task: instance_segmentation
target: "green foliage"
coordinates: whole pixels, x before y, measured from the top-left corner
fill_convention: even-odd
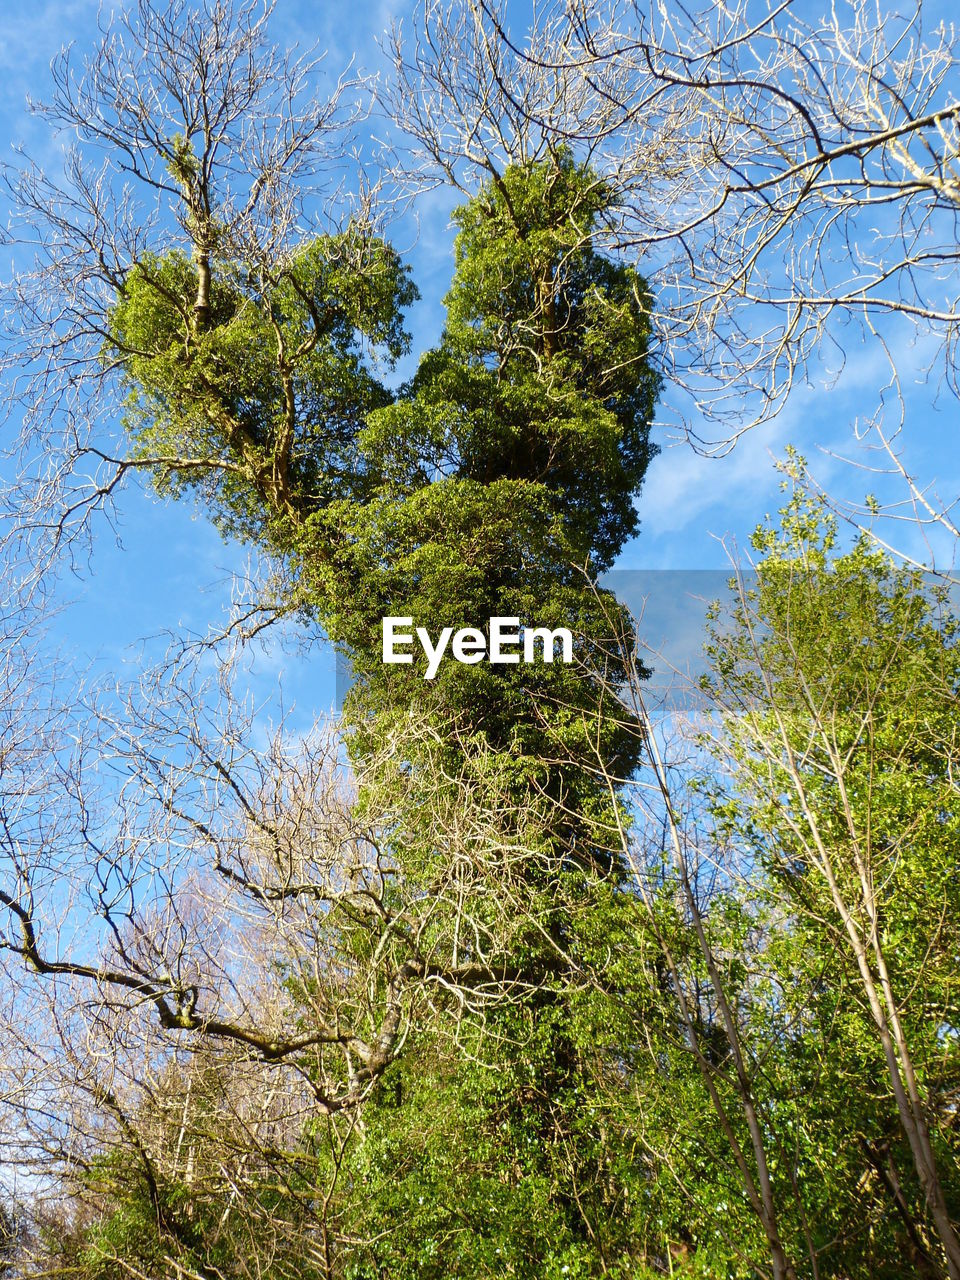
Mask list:
[[[960,828],[955,801],[958,623],[945,596],[862,541],[845,553],[821,504],[800,496],[756,534],[757,578],[730,615],[711,624],[712,772],[691,786],[715,863],[730,857],[748,873],[702,889],[699,935],[682,885],[666,859],[644,904],[632,894],[619,846],[623,801],[602,777],[629,778],[641,758],[643,732],[608,692],[625,673],[615,640],[624,620],[616,602],[583,575],[608,565],[637,524],[633,500],[650,457],[649,426],[659,381],[648,360],[650,297],[635,270],[598,254],[593,241],[609,195],[602,182],[563,151],[549,162],[506,170],[457,211],[456,264],[443,339],[395,395],[376,379],[364,342],[396,358],[404,344],[397,308],[413,291],[388,247],[357,236],[312,243],[266,286],[223,261],[214,266],[209,316],[196,320],[197,263],[175,254],[137,266],[112,316],[110,357],[121,362],[130,387],[127,424],[136,450],[165,492],[195,494],[221,526],[287,557],[297,589],[351,660],[358,679],[347,709],[354,759],[378,762],[371,787],[403,798],[391,839],[397,894],[432,895],[446,844],[437,817],[486,803],[526,817],[527,858],[511,867],[494,857],[460,893],[476,929],[497,933],[499,893],[507,893],[524,919],[501,936],[502,1000],[473,1008],[437,991],[341,1150],[310,1125],[303,1137],[334,1239],[328,1275],[412,1277],[747,1277],[770,1270],[770,1245],[743,1175],[757,1176],[756,1157],[720,1000],[730,1006],[765,1149],[779,1237],[800,1275],[813,1255],[822,1280],[941,1275],[924,1196],[837,896],[884,959],[924,1099],[950,1210],[956,1216],[957,973]],[[116,1210],[88,1233],[87,1274],[126,1252],[148,1270],[172,1247],[189,1267],[230,1275],[233,1230],[171,1185],[159,1196],[131,1174]],[[421,665],[381,665],[380,618],[405,615],[437,632],[501,616],[574,631],[579,665],[520,668],[445,664],[429,683]],[[328,942],[357,957],[381,946],[385,971],[402,960],[403,935],[382,944],[346,912],[326,921]],[[300,1211],[263,1172],[255,1198],[272,1218],[294,1224]],[[421,942],[438,961],[453,947],[450,915],[439,909]],[[297,1267],[296,1230],[286,1232],[275,1273]]]
[[[365,353],[375,346],[391,361],[406,348],[399,312],[416,294],[392,249],[358,230],[314,240],[271,271],[253,270],[225,257],[222,243],[139,261],[111,312],[104,357],[117,363],[128,386],[126,425],[136,458],[164,493],[193,496],[224,532],[258,543],[287,561],[297,593],[349,657],[358,680],[347,709],[353,757],[369,766],[360,808],[390,787],[419,821],[398,820],[390,850],[400,893],[430,893],[445,841],[426,815],[459,802],[470,761],[491,761],[483,787],[516,815],[516,838],[534,812],[540,825],[524,863],[510,868],[509,892],[524,919],[505,934],[503,968],[514,974],[500,1005],[464,1017],[438,1000],[409,1055],[382,1082],[349,1149],[337,1197],[344,1275],[580,1276],[628,1274],[623,1187],[630,1166],[611,1156],[591,1118],[607,1067],[595,1044],[605,1005],[572,984],[578,970],[604,964],[614,923],[633,908],[621,888],[618,800],[601,775],[629,776],[638,758],[640,735],[610,691],[624,671],[615,640],[625,620],[615,599],[589,583],[637,528],[634,500],[653,450],[648,437],[659,381],[648,356],[651,296],[635,268],[601,256],[593,243],[611,192],[563,150],[548,160],[506,169],[457,212],[456,260],[444,334],[409,384],[390,394]],[[381,618],[409,614],[433,633],[505,616],[576,633],[577,663],[516,667],[446,663],[429,683],[421,666],[385,667],[381,660]],[[378,943],[341,911],[324,922],[329,943],[354,956]],[[497,920],[496,859],[468,893],[474,927]],[[150,1238],[151,1227],[132,1188],[121,1212],[97,1229]],[[449,908],[420,942],[440,959],[450,944]],[[405,941],[399,935],[379,953],[385,974]],[[412,722],[430,731],[419,739],[402,729]],[[178,181],[191,182],[188,155]]]
[[[653,452],[648,433],[661,380],[649,361],[651,296],[637,270],[601,256],[592,245],[598,221],[611,196],[594,174],[562,150],[553,162],[509,168],[452,216],[458,228],[455,276],[446,300],[447,323],[439,349],[425,356],[403,402],[371,416],[367,440],[383,460],[385,479],[403,493],[437,474],[469,478],[485,485],[503,479],[525,480],[546,488],[554,511],[562,515],[573,562],[605,569],[638,525],[633,501]]]
[[[0,1201],[0,1278],[13,1274],[13,1268],[16,1262],[18,1239],[20,1234],[19,1226],[14,1213],[4,1202]]]
[[[822,868],[829,865],[859,922],[869,927],[868,912],[876,911],[881,942],[907,994],[921,971],[927,993],[941,992],[943,1018],[929,1029],[935,1035],[955,1022],[955,972],[950,956],[960,938],[951,928],[958,907],[956,867],[960,856],[960,818],[955,801],[955,726],[960,673],[960,626],[945,589],[929,583],[919,571],[898,568],[863,539],[847,554],[832,554],[836,529],[817,503],[799,496],[787,508],[781,529],[759,529],[754,543],[765,555],[757,567],[757,584],[712,647],[723,704],[730,708],[729,737],[746,806],[731,808],[734,821],[749,813],[751,839],[778,886],[807,911],[822,913],[841,937],[844,930]],[[778,739],[790,747],[777,758],[767,745]],[[815,841],[822,847],[819,866],[809,856]],[[797,810],[801,782],[804,813]]]
[[[389,363],[408,347],[400,310],[418,296],[393,250],[356,227],[309,242],[276,272],[264,278],[227,261],[214,262],[209,315],[202,326],[196,322],[197,265],[176,250],[159,259],[146,254],[131,271],[112,315],[105,357],[119,363],[129,388],[125,423],[139,459],[150,466],[158,490],[177,496],[192,491],[225,534],[263,542],[278,553],[288,553],[302,516],[346,495],[361,496],[365,490],[365,463],[356,443],[367,413],[390,400],[364,355],[365,347],[380,349]]]
[[[839,551],[836,524],[821,502],[796,492],[775,527],[769,522],[755,534],[756,579],[727,618],[714,621],[710,651],[715,674],[706,682],[722,719],[716,742],[730,785],[710,782],[716,826],[751,869],[769,925],[752,963],[768,994],[747,1011],[772,1116],[819,1252],[820,1275],[937,1275],[941,1264],[926,1198],[894,1085],[907,1055],[915,1073],[950,1215],[956,1220],[960,1205],[954,1107],[960,1076],[958,993],[960,818],[956,801],[956,720],[960,673],[960,624],[946,591],[916,571],[897,567],[865,539]],[[903,1038],[896,1068],[884,1048],[882,1030],[896,1014]]]

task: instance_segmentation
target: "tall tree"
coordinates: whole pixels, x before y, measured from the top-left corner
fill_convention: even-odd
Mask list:
[[[457,1118],[488,1108],[488,1124],[508,1106],[519,1129],[497,1158],[497,1181],[508,1166],[518,1194],[539,1174],[572,1223],[552,1229],[555,1250],[567,1231],[586,1240],[594,1229],[556,1169],[547,1177],[538,1165],[554,1128],[574,1151],[568,1113],[582,1102],[586,1030],[571,1019],[563,984],[573,979],[598,922],[577,899],[595,883],[603,903],[624,875],[610,842],[617,825],[607,787],[591,770],[598,747],[609,770],[626,777],[636,764],[638,744],[606,682],[616,676],[608,648],[610,599],[592,589],[586,575],[607,566],[637,522],[632,500],[650,457],[649,428],[658,381],[647,360],[650,300],[637,271],[596,254],[590,236],[606,197],[603,183],[564,151],[552,160],[508,169],[458,212],[457,265],[443,340],[392,404],[365,403],[356,387],[344,439],[351,465],[338,472],[324,423],[309,420],[331,397],[332,360],[304,370],[287,398],[260,365],[268,329],[248,331],[266,307],[287,351],[315,343],[289,331],[288,314],[316,328],[328,284],[305,280],[295,256],[289,292],[275,291],[265,302],[218,286],[232,264],[214,265],[209,316],[200,329],[195,323],[198,276],[174,255],[134,273],[111,317],[113,354],[125,363],[135,444],[163,486],[199,485],[221,525],[263,538],[292,561],[299,592],[351,659],[358,683],[350,701],[354,757],[396,771],[397,732],[412,713],[435,730],[431,750],[418,758],[409,734],[403,740],[411,771],[405,787],[435,791],[438,749],[444,775],[457,780],[476,755],[489,770],[489,751],[509,759],[517,813],[541,795],[550,799],[542,854],[514,873],[528,881],[530,930],[501,961],[504,977],[525,994],[485,1041],[516,1046],[494,1060],[516,1086],[535,1060],[542,1083],[525,1108],[485,1090]],[[577,635],[577,666],[542,661],[533,667],[448,665],[428,682],[420,662],[400,670],[382,665],[381,619],[387,614],[409,616],[431,628],[485,626],[488,618],[508,615],[526,626],[569,626]],[[393,851],[407,883],[427,888],[435,879],[430,846]],[[270,427],[271,417],[301,408],[310,426]],[[447,1130],[446,1177],[459,1177],[456,1132]],[[188,452],[198,463],[187,471],[155,460]],[[481,1196],[470,1233],[492,1218]],[[312,251],[336,258],[342,241]],[[204,431],[203,448],[191,445],[196,430]],[[460,1079],[444,1088],[476,1088]]]
[[[141,228],[116,252],[103,206],[94,208],[95,230],[71,223],[83,267],[100,291],[79,296],[64,351],[96,345],[97,374],[122,386],[128,451],[112,465],[148,471],[161,492],[192,497],[217,526],[286,562],[289,589],[279,608],[309,610],[350,658],[358,680],[347,709],[352,757],[363,780],[358,811],[393,795],[405,812],[366,866],[303,880],[282,870],[283,824],[235,788],[248,823],[226,858],[208,818],[159,795],[216,853],[213,873],[260,905],[316,914],[331,972],[291,987],[302,1004],[303,1030],[279,1035],[246,1004],[241,1018],[225,1016],[219,983],[187,980],[189,938],[172,971],[162,955],[119,946],[119,963],[98,966],[49,955],[38,938],[28,877],[2,898],[19,933],[18,950],[40,973],[85,979],[153,1008],[174,1038],[230,1045],[267,1063],[287,1062],[313,1085],[319,1112],[369,1103],[350,1179],[355,1238],[371,1241],[360,1267],[467,1273],[486,1274],[498,1249],[510,1249],[517,1271],[607,1270],[623,1242],[626,1221],[610,1207],[622,1199],[587,1120],[600,1015],[580,976],[607,948],[606,931],[629,904],[616,845],[619,801],[593,767],[598,751],[612,775],[630,774],[640,741],[608,686],[620,669],[607,644],[612,600],[589,585],[637,527],[634,500],[651,454],[649,431],[659,380],[648,359],[651,297],[635,267],[599,254],[593,239],[610,201],[608,185],[564,148],[498,170],[455,215],[459,231],[446,331],[409,386],[392,395],[375,375],[369,348],[395,359],[405,347],[400,311],[415,294],[398,256],[362,218],[321,236],[299,226],[287,179],[321,125],[306,115],[281,128],[267,167],[241,170],[257,95],[272,91],[251,60],[261,31],[250,8],[209,7],[209,31],[183,6],[159,14],[144,2],[127,22],[146,55],[127,96],[129,48],[108,37],[78,82],[62,70],[54,114],[107,151],[168,202],[174,227]],[[381,661],[381,618],[404,614],[431,628],[485,625],[494,615],[575,632],[575,661],[509,666],[447,664],[429,681],[421,664],[389,669]],[[505,832],[453,903],[412,930],[398,902],[427,904],[449,890],[450,831],[433,820],[445,807],[475,845],[480,794]],[[444,1017],[416,1030],[417,1064],[397,1063],[417,989]],[[380,1217],[434,1184],[406,1234],[385,1230]],[[504,884],[519,909],[518,926],[488,947]],[[291,213],[278,231],[258,211],[265,187]],[[425,1105],[439,1119],[442,1150],[419,1135]],[[254,870],[262,836],[280,860],[268,875]],[[39,215],[39,177],[27,175],[20,186]],[[230,787],[231,769],[215,754],[203,762]],[[402,1178],[394,1165],[398,1142],[409,1153]],[[371,1007],[353,979],[367,973]],[[159,119],[145,91],[156,85]],[[347,990],[361,1001],[347,1016]]]

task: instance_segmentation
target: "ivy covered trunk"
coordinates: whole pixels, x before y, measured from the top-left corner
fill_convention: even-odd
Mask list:
[[[349,1234],[368,1242],[353,1274],[483,1275],[500,1266],[518,1275],[600,1274],[628,1241],[621,1189],[604,1153],[592,1096],[605,1064],[603,1019],[593,982],[624,905],[618,792],[606,780],[631,776],[642,737],[612,693],[623,673],[615,639],[624,619],[614,598],[594,584],[637,526],[634,502],[651,455],[649,432],[659,382],[648,357],[650,295],[637,270],[597,253],[593,237],[610,195],[598,177],[562,149],[549,159],[505,169],[456,212],[456,263],[443,336],[408,384],[392,395],[372,375],[362,344],[379,344],[395,357],[404,347],[399,310],[415,293],[392,249],[358,229],[303,245],[287,263],[258,276],[216,255],[208,283],[188,254],[144,260],[130,277],[111,316],[111,345],[129,383],[127,430],[161,491],[192,492],[222,529],[265,546],[290,564],[297,604],[314,614],[351,663],[356,679],[345,708],[355,763],[424,804],[448,778],[452,805],[466,775],[479,785],[491,777],[516,833],[537,813],[537,836],[524,857],[488,855],[487,873],[470,884],[471,919],[484,919],[484,897],[512,893],[521,917],[497,951],[464,936],[447,942],[453,902],[439,906],[432,1009],[367,1103],[350,1158]],[[401,667],[382,664],[382,618],[408,616],[415,626],[486,629],[491,617],[516,618],[518,628],[567,628],[574,636],[574,662],[443,663],[428,681],[422,659]],[[445,850],[414,831],[387,853],[407,893],[432,894]],[[444,991],[443,971],[475,961],[477,997]]]

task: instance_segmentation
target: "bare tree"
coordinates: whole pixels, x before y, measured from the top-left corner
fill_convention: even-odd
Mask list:
[[[277,735],[263,753],[251,750],[252,724],[234,708],[205,726],[194,688],[160,701],[155,688],[134,722],[103,727],[64,759],[62,746],[20,739],[6,764],[2,814],[7,885],[0,892],[8,923],[1,945],[39,975],[94,1001],[91,1007],[151,1014],[173,1043],[198,1039],[268,1065],[280,1063],[309,1087],[319,1111],[332,1114],[361,1101],[399,1050],[418,1007],[435,997],[475,1008],[532,978],[504,967],[512,931],[529,926],[519,869],[533,853],[536,811],[525,834],[505,788],[465,769],[458,779],[444,777],[438,754],[432,795],[422,789],[404,801],[402,743],[348,786],[339,737],[318,732],[296,747]],[[427,823],[437,854],[423,883],[403,887],[395,859],[414,809]],[[78,924],[82,901],[90,903],[101,954],[84,960],[58,933]],[[260,986],[265,969],[285,976],[268,998]],[[103,776],[118,769],[121,784],[108,788]],[[93,946],[88,925],[78,944],[81,952]]]
[[[698,10],[632,2],[589,7],[575,2],[547,9],[522,44],[513,40],[497,9],[485,1],[472,6],[472,46],[486,52],[487,75],[528,126],[587,148],[620,195],[623,218],[617,243],[652,256],[655,277],[669,303],[659,318],[680,369],[742,399],[751,384],[763,393],[762,417],[777,409],[805,358],[833,334],[827,323],[835,312],[869,322],[889,312],[906,317],[941,339],[941,369],[954,391],[957,298],[951,294],[960,203],[958,44],[952,28],[927,26],[919,0],[904,14],[894,14],[872,0],[857,0],[821,13],[786,3],[767,7],[746,3]],[[425,78],[446,83],[448,63],[419,59]],[[442,9],[430,5],[426,21],[440,40]],[[425,135],[419,110],[410,117],[417,136]],[[523,92],[524,78],[537,80],[538,93]]]
[[[902,459],[903,379],[957,395],[957,340],[960,303],[955,286],[960,205],[960,44],[954,28],[926,21],[922,0],[897,13],[877,0],[854,0],[830,7],[738,3],[697,7],[623,0],[597,5],[573,0],[541,7],[528,31],[513,31],[505,7],[486,0],[451,5],[428,0],[413,37],[393,43],[398,86],[387,104],[412,141],[411,177],[420,182],[433,175],[466,187],[473,172],[497,173],[504,165],[566,145],[587,161],[614,196],[607,231],[611,247],[642,259],[656,302],[654,325],[673,426],[698,450],[716,455],[729,449],[744,431],[778,413],[798,379],[831,377],[864,344],[885,356],[890,372],[857,426],[879,453],[878,467],[903,486],[903,504],[891,512],[956,537],[952,494],[938,495]],[[844,513],[864,528],[876,523],[877,511],[850,507]]]
[[[252,1232],[257,1248],[234,1248],[234,1257],[305,1256],[331,1277],[344,1242],[338,1222],[341,1166],[348,1146],[362,1133],[364,1105],[412,1034],[435,1032],[453,1051],[466,1018],[475,1050],[485,1042],[492,1057],[504,1024],[493,1021],[479,1038],[488,1013],[569,978],[570,962],[551,947],[554,903],[538,898],[531,866],[555,876],[561,856],[543,836],[548,802],[535,794],[519,805],[508,764],[466,744],[457,776],[450,776],[446,739],[412,724],[356,775],[346,767],[343,737],[326,727],[296,738],[279,731],[259,750],[251,717],[225,691],[218,711],[195,685],[172,685],[169,670],[121,709],[105,697],[91,720],[76,708],[39,715],[37,690],[19,686],[6,698],[0,805],[0,956],[5,974],[0,1092],[6,1126],[0,1133],[4,1165],[20,1171],[69,1245],[71,1222],[110,1216],[125,1177],[138,1186],[172,1260],[192,1239],[177,1188],[187,1195],[207,1248]],[[517,940],[535,930],[544,942],[540,964],[516,962]],[[412,749],[434,762],[412,777],[403,766]]]

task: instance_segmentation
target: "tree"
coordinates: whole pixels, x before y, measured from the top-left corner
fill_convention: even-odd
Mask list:
[[[209,28],[180,6],[159,15],[144,3],[126,23],[144,52],[135,82],[158,87],[159,115],[145,96],[126,98],[127,56],[109,35],[76,83],[63,69],[52,111],[167,203],[172,232],[150,225],[106,246],[107,206],[93,198],[94,232],[70,211],[54,219],[95,290],[79,294],[41,377],[73,379],[77,360],[96,359],[91,377],[120,387],[129,452],[70,442],[72,462],[92,451],[114,469],[83,509],[67,498],[56,529],[108,496],[125,471],[144,470],[163,493],[192,496],[219,527],[283,561],[289,589],[278,609],[311,613],[350,658],[357,676],[346,744],[359,781],[353,805],[330,797],[323,752],[296,761],[245,756],[242,733],[200,734],[188,692],[121,751],[141,786],[128,795],[141,820],[95,831],[78,778],[66,778],[81,836],[104,880],[95,896],[110,955],[88,962],[44,945],[33,886],[49,854],[33,835],[17,836],[17,883],[1,897],[15,930],[7,944],[41,975],[93,985],[127,1017],[149,1010],[172,1040],[290,1075],[326,1116],[364,1105],[364,1135],[343,1152],[354,1191],[339,1242],[371,1242],[360,1266],[408,1268],[447,1240],[435,1266],[453,1257],[447,1204],[467,1181],[478,1191],[453,1232],[463,1275],[490,1267],[500,1214],[516,1224],[538,1213],[516,1260],[527,1268],[607,1270],[625,1231],[622,1216],[607,1222],[601,1145],[581,1143],[599,1009],[579,988],[583,957],[603,948],[604,921],[626,908],[624,869],[610,840],[618,802],[590,767],[598,749],[613,768],[630,772],[639,741],[595,670],[616,661],[604,648],[612,599],[590,589],[583,574],[607,567],[637,523],[633,503],[651,453],[648,431],[660,380],[648,361],[649,294],[636,268],[601,255],[592,243],[608,204],[607,186],[563,147],[504,167],[459,210],[456,269],[443,341],[395,396],[376,378],[369,347],[393,360],[406,346],[399,311],[414,295],[401,261],[367,220],[321,234],[299,218],[302,170],[322,123],[311,113],[287,115],[262,166],[236,169],[248,143],[246,116],[272,88],[250,61],[263,32],[248,8],[206,7]],[[382,666],[380,619],[391,612],[454,627],[514,615],[522,625],[570,626],[577,634],[578,669],[545,661],[525,669],[450,665],[428,682],[419,663],[397,673]],[[411,1108],[444,1094],[451,1098],[435,1192],[408,1240],[381,1225],[398,1195],[394,1171],[368,1154],[414,1132]],[[189,904],[221,885],[266,928],[263,956],[284,975],[264,1005],[231,970]],[[152,1211],[165,1250],[180,1237],[139,1151],[130,1209],[138,1233]],[[408,1040],[435,1070],[424,1088],[407,1086],[400,1052]],[[257,212],[268,186],[287,212],[279,230]],[[482,1134],[490,1156],[478,1175],[466,1153],[466,1135]],[[140,876],[164,886],[147,919],[140,918]],[[418,1151],[399,1197],[424,1177],[431,1151]],[[38,216],[40,179],[28,172],[19,187]],[[185,767],[152,746],[160,736],[187,753]],[[208,853],[209,875],[191,886],[196,848]],[[62,257],[40,274],[47,284],[65,265]]]
[[[19,707],[6,741],[2,813],[5,882],[17,885],[1,944],[13,998],[2,1073],[3,1097],[18,1118],[4,1142],[5,1165],[58,1186],[80,1209],[38,1212],[38,1238],[98,1276],[127,1263],[244,1271],[271,1252],[278,1274],[340,1275],[359,1244],[356,1161],[371,1142],[360,1122],[381,1079],[386,1109],[396,1096],[386,1072],[405,1048],[452,1055],[461,1026],[529,999],[534,973],[516,957],[533,933],[547,931],[556,907],[535,885],[534,865],[547,877],[557,864],[543,837],[544,805],[535,794],[518,809],[515,780],[505,762],[487,759],[464,765],[458,786],[439,767],[446,744],[422,726],[417,750],[396,740],[388,770],[370,762],[347,786],[342,741],[324,733],[288,745],[278,735],[267,752],[250,749],[251,723],[235,705],[214,718],[196,687],[173,694],[151,686],[126,718],[113,715],[70,752],[60,737],[28,738],[29,713]],[[438,768],[433,795],[405,783],[404,759],[432,751]],[[476,1030],[473,1043],[493,1055],[496,1036]],[[104,771],[126,778],[119,796],[105,786]],[[251,1257],[242,1242],[252,1235],[260,1244]]]
[[[0,719],[3,958],[17,985],[3,1068],[17,1159],[58,1179],[67,1203],[35,1214],[36,1267],[88,1275],[375,1277],[714,1275],[853,1280],[956,1276],[955,622],[943,597],[863,544],[842,555],[820,505],[799,499],[757,540],[758,576],[712,633],[711,713],[685,762],[670,764],[643,701],[643,665],[619,603],[592,583],[633,533],[657,392],[652,290],[622,250],[641,173],[684,186],[711,145],[731,164],[772,97],[792,119],[765,68],[753,107],[742,65],[750,41],[779,40],[780,70],[811,68],[772,17],[738,35],[746,10],[722,14],[702,60],[684,44],[669,77],[666,34],[625,47],[570,9],[521,56],[487,14],[431,9],[418,57],[400,61],[400,97],[423,156],[463,193],[445,331],[406,386],[390,388],[382,371],[407,348],[401,313],[415,289],[369,207],[311,220],[313,164],[332,116],[295,103],[301,73],[264,48],[260,14],[243,6],[143,6],[124,20],[134,46],[106,38],[78,80],[62,64],[52,113],[132,179],[114,233],[108,177],[98,186],[79,156],[60,195],[29,167],[16,181],[44,231],[34,287],[76,281],[66,312],[33,347],[33,394],[79,391],[43,511],[59,547],[135,470],[280,566],[255,616],[294,612],[320,623],[357,673],[341,733],[255,747],[255,726],[225,694],[222,715],[174,669],[120,710],[104,702],[91,719],[30,698],[13,648]],[[573,631],[575,662],[522,666],[382,664],[380,620],[387,613],[454,628],[501,616]],[[614,167],[607,147],[633,137],[632,78],[645,58],[658,132]],[[104,442],[88,396],[91,386],[115,392],[122,437]],[[69,468],[94,457],[104,468],[91,491],[70,491]],[[790,185],[788,176],[727,191],[726,202]],[[277,132],[253,129],[246,113],[281,109]],[[138,190],[161,202],[155,220],[133,213]],[[721,105],[719,135],[703,119],[712,94]],[[761,130],[757,164],[777,140]]]
[[[677,1004],[651,1040],[658,1075],[666,1062],[695,1065],[724,1138],[713,1145],[707,1188],[723,1167],[734,1169],[772,1246],[781,1238],[797,1269],[805,1247],[813,1275],[852,1274],[869,1259],[869,1275],[909,1263],[917,1276],[953,1275],[958,1211],[952,1109],[957,1085],[955,956],[955,717],[957,690],[957,621],[946,594],[916,572],[899,569],[862,539],[847,553],[838,551],[836,525],[822,503],[800,490],[782,514],[781,524],[757,530],[755,576],[738,578],[739,593],[729,614],[713,615],[706,719],[686,750],[704,754],[675,768],[665,764],[655,726],[648,731],[647,750],[656,784],[653,801],[639,800],[651,825],[662,827],[667,870],[656,861],[656,844],[634,851],[634,866]],[[694,1179],[691,1156],[675,1143],[668,1146],[681,1188]],[[665,1087],[668,1100],[682,1087],[682,1076]],[[863,1217],[868,1195],[878,1208]]]
[[[955,1071],[953,949],[955,808],[953,724],[957,692],[956,624],[943,593],[929,588],[918,574],[898,571],[861,541],[849,555],[830,557],[835,532],[816,504],[799,498],[788,511],[782,532],[761,531],[757,589],[743,594],[730,631],[714,641],[718,698],[742,804],[731,800],[731,820],[748,836],[803,922],[817,921],[822,946],[843,947],[884,1063],[897,1115],[950,1276],[960,1265],[955,1220],[939,1167],[951,1159],[940,1094]]]
[[[827,337],[829,313],[877,315],[893,311],[932,326],[943,342],[944,372],[951,377],[957,304],[944,293],[941,266],[954,255],[952,226],[957,204],[957,46],[949,28],[926,24],[920,2],[897,15],[856,0],[827,14],[789,4],[772,9],[749,5],[672,14],[662,5],[566,6],[562,14],[551,12],[531,31],[525,48],[513,41],[498,7],[484,2],[474,5],[460,32],[473,25],[472,46],[486,50],[490,73],[508,100],[530,112],[542,129],[592,148],[601,171],[618,155],[625,237],[645,246],[672,242],[678,255],[666,269],[677,289],[662,324],[692,324],[701,341],[690,356],[742,380],[751,367],[765,386],[773,409],[789,385],[789,374]],[[892,212],[874,223],[869,245],[852,228],[865,208],[878,205]],[[658,134],[674,148],[658,173],[651,172],[650,154]],[[784,317],[770,327],[736,317],[757,307]],[[850,249],[851,261],[832,264],[833,234]],[[567,90],[550,114],[546,87],[551,81]],[[425,20],[438,40],[442,8],[432,5]],[[737,333],[750,353],[739,359],[724,338]],[[539,96],[523,97],[524,78],[539,85]],[[658,181],[658,199],[650,199],[649,180]],[[437,78],[440,58],[425,68]],[[567,108],[568,99],[577,103],[580,120]]]

